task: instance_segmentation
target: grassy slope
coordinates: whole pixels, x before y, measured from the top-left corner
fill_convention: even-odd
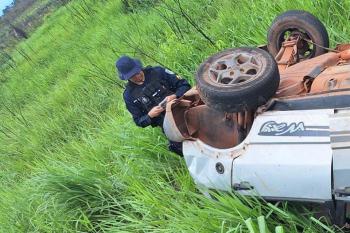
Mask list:
[[[76,0],[46,19],[45,24],[36,31],[29,40],[19,45],[13,62],[0,72],[0,132],[0,232],[60,232],[83,231],[151,231],[174,232],[178,231],[211,232],[245,232],[252,228],[258,229],[258,216],[265,216],[268,228],[273,232],[277,226],[282,226],[286,232],[295,232],[303,228],[305,232],[324,232],[326,228],[309,216],[298,216],[293,208],[286,204],[275,206],[264,204],[256,200],[241,200],[226,194],[217,197],[219,201],[214,201],[197,194],[183,160],[167,151],[165,138],[158,129],[139,129],[132,123],[121,99],[122,87],[115,74],[114,61],[121,54],[137,55],[146,64],[154,64],[158,61],[186,77],[193,83],[193,75],[198,65],[204,58],[220,49],[244,45],[253,45],[265,43],[266,31],[275,15],[287,9],[304,9],[312,12],[324,22],[329,30],[332,44],[343,41],[348,37],[350,29],[343,19],[349,15],[347,3],[316,1],[310,4],[300,0],[271,2],[263,1],[199,0],[195,2],[182,1],[183,6],[194,20],[216,43],[211,44],[182,18],[175,15],[179,29],[175,33],[160,14],[173,17],[162,5],[141,11],[136,14],[124,14],[119,1]],[[178,9],[175,3],[169,0],[170,5]]]

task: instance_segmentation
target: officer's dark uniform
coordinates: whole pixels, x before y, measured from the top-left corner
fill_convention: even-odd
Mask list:
[[[141,127],[145,127],[150,125],[153,127],[158,126],[162,127],[165,115],[165,111],[158,116],[153,118],[148,117],[148,113],[152,108],[156,106],[169,95],[175,94],[177,98],[181,97],[185,92],[191,88],[189,84],[186,80],[177,78],[175,74],[161,67],[147,67],[143,69],[145,78],[144,82],[141,86],[129,81],[123,95],[128,111],[132,114],[133,119],[136,124]],[[169,141],[169,150],[173,151],[178,154],[182,155],[182,143],[180,143]]]
[[[138,85],[129,81],[127,85],[123,95],[126,106],[128,110],[131,114],[136,124],[141,127],[145,127],[150,125],[153,127],[158,126],[162,127],[165,114],[165,111],[161,113],[158,117],[152,118],[148,117],[148,112],[154,107],[158,105],[165,97],[170,95],[175,94],[177,98],[182,96],[186,91],[190,89],[190,85],[186,80],[177,78],[175,74],[163,68],[158,66],[159,67],[147,67],[143,69],[145,77],[144,83],[142,85]]]

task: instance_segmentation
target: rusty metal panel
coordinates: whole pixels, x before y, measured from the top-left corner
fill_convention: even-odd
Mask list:
[[[324,54],[314,58],[298,63],[280,71],[280,84],[278,89],[276,93],[276,97],[282,97],[299,95],[308,93],[308,89],[305,83],[305,77],[312,73],[316,66],[323,71],[327,67],[336,65],[339,60],[339,53],[330,52],[325,54]]]
[[[253,118],[252,113],[224,113],[208,107],[198,100],[198,92],[193,92],[190,94],[185,95],[182,99],[172,102],[167,105],[166,113],[163,126],[165,133],[169,139],[174,141],[193,140],[199,139],[208,145],[221,149],[231,148],[243,140],[250,128]]]
[[[350,64],[343,64],[345,65],[332,66],[326,69],[316,78],[312,84],[311,88],[310,93],[315,93],[323,91],[329,91],[333,90],[338,89],[350,88]]]
[[[205,105],[201,105],[190,109],[186,112],[185,116],[188,128],[189,133],[193,138],[197,138],[209,145],[220,149],[229,148],[234,146],[238,144],[240,140],[239,133],[239,129],[237,119],[237,113],[230,113],[230,114],[217,111]]]

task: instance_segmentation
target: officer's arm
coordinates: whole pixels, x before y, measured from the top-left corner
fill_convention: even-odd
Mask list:
[[[152,124],[152,120],[151,119],[146,112],[146,115],[136,104],[124,97],[124,99],[127,109],[131,114],[136,125],[143,128],[148,126]]]
[[[190,84],[184,79],[180,79],[172,72],[161,67],[159,67],[161,74],[162,72],[163,79],[167,82],[168,86],[168,87],[171,91],[175,92],[176,97],[178,98],[180,97],[191,88]]]

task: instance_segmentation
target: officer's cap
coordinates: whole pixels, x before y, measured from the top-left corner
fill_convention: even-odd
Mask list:
[[[133,76],[136,74],[140,73],[142,69],[142,62],[141,64],[140,60],[131,58],[127,56],[123,56],[119,58],[116,63],[116,67],[118,71],[120,79],[123,80],[128,80]]]

